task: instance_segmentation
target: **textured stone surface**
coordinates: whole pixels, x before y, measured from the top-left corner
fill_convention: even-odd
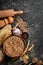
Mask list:
[[[24,21],[26,21],[29,25],[30,33],[29,31],[30,37],[30,39],[34,41],[35,47],[35,51],[34,49],[35,53],[34,52],[31,56],[37,56],[42,59],[43,59],[43,0],[1,0],[0,3],[0,10],[13,8],[15,10],[23,10],[24,12],[24,14],[20,16],[22,17]],[[33,55],[33,54],[34,54],[35,55]]]

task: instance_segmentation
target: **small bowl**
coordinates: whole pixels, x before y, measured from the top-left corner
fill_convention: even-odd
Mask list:
[[[23,32],[22,35],[21,35],[24,40],[28,39],[29,35],[27,32]]]

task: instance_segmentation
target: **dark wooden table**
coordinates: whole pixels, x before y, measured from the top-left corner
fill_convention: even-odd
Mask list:
[[[27,22],[29,26],[29,29],[31,29],[29,33],[30,37],[30,39],[34,41],[35,47],[34,51],[31,55],[32,57],[36,56],[43,60],[43,0],[1,0],[0,3],[0,10],[7,9],[11,9],[11,8],[15,10],[23,10],[24,12],[25,13],[20,16],[24,19],[23,20]],[[4,65],[6,65],[5,63]],[[22,65],[22,64],[21,63],[21,65]]]

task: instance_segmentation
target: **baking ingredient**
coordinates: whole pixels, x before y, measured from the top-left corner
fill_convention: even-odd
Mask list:
[[[13,28],[13,34],[19,36],[23,33],[22,32],[19,28]]]
[[[26,53],[23,57],[23,59],[24,63],[28,63],[29,57]]]
[[[28,52],[26,51],[31,51],[33,49],[34,45],[33,43],[31,47],[30,44],[30,40],[28,40],[27,46],[22,54],[20,58],[21,61],[24,61],[25,64],[27,64],[29,59],[29,57],[26,53]]]
[[[4,53],[1,47],[0,50],[0,63],[3,61],[4,57]]]
[[[34,47],[34,44],[31,44],[33,45],[29,48],[28,49],[27,51],[31,51]]]
[[[13,9],[9,9],[7,10],[0,10],[0,18],[7,17],[13,16],[17,14],[22,14],[24,12],[22,11],[14,11]]]
[[[24,53],[26,53],[28,48],[29,48],[30,42],[30,40],[28,40],[28,43],[22,55],[22,56],[26,54]]]
[[[0,46],[1,46],[4,40],[12,34],[11,29],[12,28],[11,25],[6,25],[5,27],[0,30]]]
[[[20,56],[26,55],[24,54],[28,51],[31,51],[33,49],[34,45],[33,43],[31,47],[30,44],[30,40],[28,40],[28,43],[22,55]],[[30,46],[30,47],[29,48],[29,46]]]
[[[26,21],[25,23],[21,17],[17,17],[17,19],[16,26],[17,24],[16,28],[17,26],[24,32],[28,32],[28,27],[27,29],[28,25]]]
[[[4,26],[5,26],[5,24],[4,20],[0,20],[0,28]]]
[[[13,23],[14,22],[14,18],[12,17],[8,17],[8,21],[9,23]]]
[[[19,58],[21,59],[20,60],[25,62],[23,63],[28,63],[29,57],[26,53],[25,55]]]
[[[5,40],[4,44],[3,42],[3,50],[5,51],[6,55],[12,58],[18,57],[21,56],[22,52],[23,54],[24,48],[24,43],[22,39],[20,37],[16,36],[12,36]]]

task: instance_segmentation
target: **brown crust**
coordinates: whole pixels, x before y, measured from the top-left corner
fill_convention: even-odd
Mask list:
[[[8,46],[11,47],[11,46],[9,46],[9,44],[8,44],[8,39],[10,39],[10,37],[8,38],[7,40],[5,40],[4,44],[3,44],[3,49],[7,56],[14,58],[14,57],[18,57],[21,56],[22,53],[23,53],[24,50],[24,43],[23,40],[20,37],[17,36],[11,36],[11,37],[15,37],[21,40],[22,42],[21,44],[22,44],[21,46],[22,46],[22,47],[20,47],[20,49],[19,49],[19,46],[16,47],[19,49],[19,51],[18,50],[16,51],[14,49],[12,53],[15,51],[18,55],[16,56],[16,54],[14,52],[15,56],[12,56],[12,54],[9,55],[8,50],[6,51],[4,46],[8,45]],[[12,46],[12,48],[16,49],[14,48],[18,43],[15,42],[14,44],[16,43],[16,45],[14,47]],[[11,41],[10,44],[11,44]],[[20,44],[19,44],[20,45]],[[23,48],[22,47],[23,47]],[[11,49],[11,48],[10,48]],[[21,49],[22,48],[22,49]],[[20,50],[21,50],[21,51]],[[10,52],[10,51],[9,51]],[[20,51],[20,52],[19,52]],[[18,52],[18,53],[17,52]]]

